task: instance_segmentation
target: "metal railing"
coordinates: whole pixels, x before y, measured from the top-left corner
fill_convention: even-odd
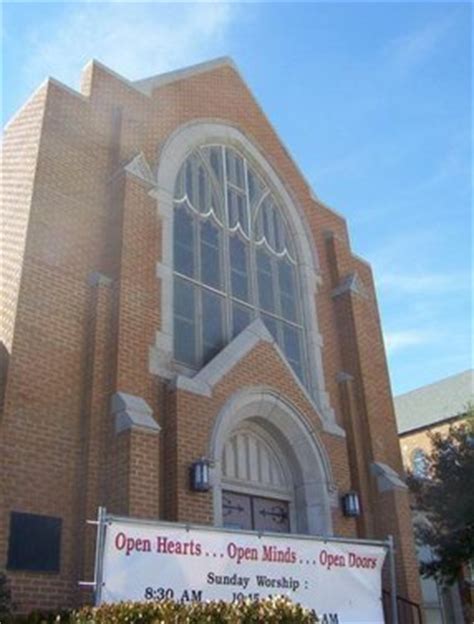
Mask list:
[[[397,595],[396,598],[398,617],[400,624],[423,624],[422,611],[420,605],[402,596]],[[382,593],[385,622],[391,624],[392,620],[391,611],[391,594],[388,590],[383,590]]]

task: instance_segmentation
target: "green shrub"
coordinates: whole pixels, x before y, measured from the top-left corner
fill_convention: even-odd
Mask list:
[[[314,624],[318,621],[314,614],[300,605],[292,602],[287,597],[275,597],[253,601],[248,600],[239,602],[212,601],[210,602],[181,604],[168,600],[156,602],[127,602],[105,605],[95,608],[89,606],[71,615],[70,624],[155,624],[262,624],[270,622],[284,624]]]
[[[0,618],[0,624],[147,624],[264,624],[268,623],[285,624],[317,624],[318,618],[307,609],[285,597],[275,597],[253,601],[249,600],[238,602],[213,601],[201,603],[179,603],[169,600],[154,602],[124,602],[116,604],[105,604],[99,607],[86,607],[74,612],[50,613],[34,612],[28,615]]]

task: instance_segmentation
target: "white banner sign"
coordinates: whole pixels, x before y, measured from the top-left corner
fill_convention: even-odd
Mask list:
[[[361,623],[384,623],[381,595],[381,570],[385,555],[385,548],[375,545],[334,542],[285,536],[236,533],[214,529],[192,529],[166,524],[150,524],[107,519],[103,553],[101,602],[116,602],[126,600],[155,600],[170,598],[180,601],[223,599],[228,601],[277,595],[287,595],[294,601],[314,610],[323,622],[338,624]]]

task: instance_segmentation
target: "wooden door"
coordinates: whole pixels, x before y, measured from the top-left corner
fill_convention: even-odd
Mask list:
[[[227,528],[246,530],[254,530],[289,533],[290,532],[289,509],[288,501],[237,493],[228,491],[223,491],[222,496],[222,506],[223,524]]]
[[[286,501],[259,497],[252,497],[253,517],[253,529],[258,530],[288,533],[290,532],[289,513],[288,502]]]

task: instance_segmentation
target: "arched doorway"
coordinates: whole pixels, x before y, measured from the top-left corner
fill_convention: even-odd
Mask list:
[[[332,535],[331,507],[337,503],[337,494],[326,452],[315,432],[300,413],[270,390],[246,389],[234,394],[219,413],[214,428],[210,445],[210,455],[214,463],[214,519],[216,526],[227,526],[233,528],[287,532],[320,535]]]
[[[254,422],[247,420],[233,432],[224,445],[221,462],[222,506],[222,521],[224,527],[251,530],[262,530],[289,533],[295,523],[294,514],[294,493],[291,472],[284,456],[272,437],[264,429]]]

